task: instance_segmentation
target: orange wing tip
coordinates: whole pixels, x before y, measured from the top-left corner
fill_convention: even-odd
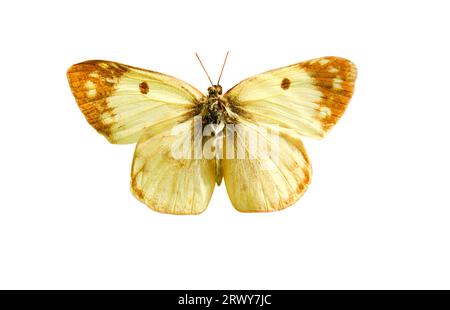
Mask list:
[[[112,122],[107,122],[115,117],[114,110],[108,106],[108,99],[116,89],[121,76],[129,70],[126,67],[117,63],[98,60],[91,60],[76,64],[70,67],[67,72],[68,81],[72,92],[80,109],[89,123],[100,133],[106,137],[110,142],[114,142],[111,136],[111,130]]]
[[[334,126],[344,113],[353,94],[355,81],[357,76],[357,70],[355,65],[350,61],[344,58],[331,56],[311,60],[300,64],[302,68],[308,73],[312,80],[312,84],[322,93],[321,99],[315,103],[318,104],[317,112],[317,117],[321,123],[324,131],[323,136]]]

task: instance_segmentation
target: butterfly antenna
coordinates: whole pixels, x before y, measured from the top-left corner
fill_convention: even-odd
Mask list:
[[[196,52],[195,54],[201,65],[209,80],[212,86],[214,86],[214,85],[210,77],[203,64],[200,58]]]
[[[227,51],[223,64],[218,80],[217,85],[219,85],[222,74],[226,63],[228,57],[229,51]]]

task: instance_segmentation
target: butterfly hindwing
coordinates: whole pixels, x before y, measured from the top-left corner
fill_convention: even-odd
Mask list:
[[[225,149],[233,148],[233,158],[223,160],[223,174],[228,194],[233,205],[239,212],[269,212],[283,209],[293,204],[302,196],[310,182],[311,170],[308,158],[300,139],[288,131],[262,123],[257,124],[243,120],[234,127],[234,133],[226,132]],[[259,154],[255,154],[255,147],[252,151],[252,143],[258,149]],[[261,145],[265,145],[264,150],[261,149]]]
[[[194,138],[194,120],[190,119],[174,127],[168,122],[151,126],[145,129],[136,146],[133,162],[131,177],[131,189],[135,197],[157,212],[175,214],[199,214],[206,209],[214,189],[216,180],[215,165],[215,160],[204,158],[200,156],[195,157],[193,151],[193,144],[196,138],[202,140],[202,130],[198,131]]]
[[[171,120],[175,123],[182,122],[203,96],[201,92],[184,82],[168,75],[133,67],[110,61],[96,60],[90,60],[74,65],[68,70],[67,75],[71,89],[81,110],[90,124],[111,142],[120,144],[136,142],[145,127],[163,121]]]
[[[348,60],[337,57],[323,57],[266,72],[244,80],[231,89],[224,95],[241,116],[256,123],[260,122],[274,124],[295,130],[302,136],[317,138],[322,138],[336,123],[344,112],[353,93],[356,76],[356,68],[353,63]]]

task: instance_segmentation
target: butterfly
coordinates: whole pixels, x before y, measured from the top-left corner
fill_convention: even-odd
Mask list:
[[[342,116],[352,96],[357,73],[356,67],[351,61],[338,57],[322,57],[261,73],[242,81],[223,94],[220,80],[214,85],[205,69],[211,85],[205,94],[183,81],[171,76],[110,61],[90,60],[73,65],[67,72],[68,81],[77,103],[88,122],[112,144],[136,143],[131,174],[131,190],[136,198],[157,212],[173,214],[200,214],[207,208],[215,186],[224,180],[228,195],[234,208],[242,212],[267,212],[281,210],[293,204],[304,194],[311,180],[311,166],[301,138],[323,138]],[[174,151],[180,144],[199,141],[198,147],[208,146],[212,156],[202,156],[205,152],[186,147],[185,156],[174,157]],[[251,156],[251,143],[256,139],[270,148],[276,146],[276,152],[268,152],[265,157]],[[208,135],[201,131],[209,126],[213,126]],[[240,130],[228,130],[232,125]],[[223,156],[232,152],[234,156]],[[240,150],[241,157],[235,157]]]

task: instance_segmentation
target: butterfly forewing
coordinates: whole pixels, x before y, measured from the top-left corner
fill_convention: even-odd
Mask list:
[[[93,60],[73,65],[67,72],[69,84],[79,106],[89,123],[112,143],[135,143],[141,135],[143,128],[162,121],[172,120],[174,124],[178,123],[186,119],[190,112],[203,96],[203,94],[187,83],[170,76],[109,61]]]
[[[337,57],[323,57],[262,73],[241,82],[227,92],[225,96],[236,110],[240,111],[241,116],[255,123],[261,123],[277,124],[283,127],[294,129],[303,136],[317,138],[322,138],[336,123],[344,112],[353,93],[356,76],[356,68],[353,63],[345,59]]]

